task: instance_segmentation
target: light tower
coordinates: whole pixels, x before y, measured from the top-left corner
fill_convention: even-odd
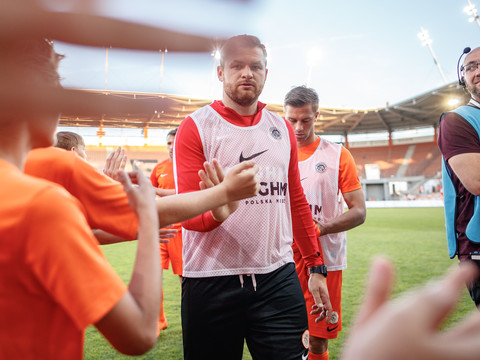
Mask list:
[[[431,45],[432,41],[429,35],[428,31],[421,27],[421,32],[417,34],[419,38],[422,42],[422,46],[427,46],[440,73],[445,84],[449,83],[448,82],[438,61]]]
[[[471,17],[468,19],[470,23],[471,22],[475,21],[480,28],[480,20],[478,15],[477,12],[478,11],[475,5],[469,0],[468,0],[468,4],[470,4],[464,8],[464,11]]]

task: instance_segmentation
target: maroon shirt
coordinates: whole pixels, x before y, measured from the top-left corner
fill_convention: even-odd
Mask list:
[[[472,251],[480,251],[480,245],[470,242],[465,234],[466,227],[470,219],[473,215],[474,201],[474,196],[465,188],[451,168],[447,160],[456,155],[468,153],[480,153],[480,143],[479,136],[471,124],[455,112],[444,113],[439,126],[438,145],[443,156],[447,161],[447,166],[452,176],[452,181],[459,197],[457,214],[456,229],[458,236],[458,256],[460,260],[465,260]]]

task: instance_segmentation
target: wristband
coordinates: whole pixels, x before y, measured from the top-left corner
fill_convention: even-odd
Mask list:
[[[327,277],[327,268],[325,264],[324,265],[318,266],[314,266],[309,268],[308,270],[309,274],[316,273],[322,274],[325,277]]]

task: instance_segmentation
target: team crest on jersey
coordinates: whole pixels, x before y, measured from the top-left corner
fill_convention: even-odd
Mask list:
[[[320,162],[315,165],[315,170],[316,172],[321,173],[325,172],[327,169],[327,167],[325,163],[321,162]]]
[[[307,349],[309,348],[309,333],[308,328],[302,335],[302,343],[306,350]]]
[[[273,139],[277,140],[281,140],[282,139],[282,135],[279,129],[275,127],[271,127],[269,130],[270,135]]]

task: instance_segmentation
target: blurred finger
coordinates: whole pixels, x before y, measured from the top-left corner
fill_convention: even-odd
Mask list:
[[[167,239],[167,240],[175,237],[174,236],[173,234],[172,234],[168,234],[170,235],[163,235],[159,236],[159,239]]]
[[[224,179],[224,174],[223,169],[217,159],[213,159],[213,165],[218,177],[218,178],[221,183]]]
[[[175,235],[173,234],[160,234],[159,237],[161,239],[170,239],[175,237]]]
[[[211,182],[215,185],[219,184],[220,182],[219,177],[218,179],[217,173],[215,169],[210,163],[206,162],[204,164],[204,168],[207,175]]]
[[[103,167],[103,171],[106,175],[110,176],[111,174],[109,172],[112,159],[113,155],[113,152],[112,152],[110,153],[109,153],[106,159],[104,169]]]
[[[232,171],[234,171],[238,173],[245,171],[249,169],[255,168],[256,164],[254,161],[248,160],[250,161],[244,161],[238,164],[233,168],[232,167]]]
[[[123,160],[124,154],[124,149],[118,147],[115,153],[113,165],[114,169],[120,169],[121,164]]]
[[[478,340],[480,336],[480,314],[477,309],[467,315],[461,322],[446,331],[441,333],[424,344],[426,349],[425,353],[429,354],[431,359],[442,360],[448,360],[452,359],[459,360],[471,360],[478,359],[480,350],[480,343]]]
[[[211,39],[204,36],[184,33],[100,16],[94,14],[58,12],[47,11],[36,1],[15,0],[17,1],[0,1],[0,40],[2,44],[10,42],[12,38],[23,36],[40,36],[76,44],[105,47],[109,46],[128,49],[151,50],[167,49],[173,51],[210,52],[215,46],[215,42]]]
[[[321,321],[326,318],[326,314],[327,315],[325,306],[323,304],[321,305],[314,304],[312,307],[312,309],[310,312],[311,315],[319,315],[317,316],[319,317],[315,318],[315,322],[317,323]]]
[[[452,311],[458,300],[466,284],[474,279],[477,273],[476,266],[469,262],[465,262],[457,266],[453,266],[442,279],[431,283],[424,288],[423,293],[425,300],[419,306],[420,317],[424,317],[424,323],[432,328],[437,328],[443,321],[446,316]]]
[[[119,182],[123,185],[124,191],[128,193],[128,192],[133,190],[133,185],[132,183],[130,174],[127,175],[127,173],[122,171],[117,171],[116,173],[116,177]]]
[[[211,181],[209,177],[204,170],[199,170],[198,174],[201,180],[199,183],[200,189],[203,190],[214,186],[215,184]]]
[[[160,229],[159,234],[161,235],[165,235],[170,234],[174,235],[178,233],[178,230],[176,229],[162,229],[164,228]],[[170,226],[172,225],[167,225]]]
[[[151,184],[150,180],[148,180],[142,172],[138,170],[134,170],[136,171],[129,172],[130,178],[131,178],[133,183],[143,187],[147,187],[150,189],[152,189],[152,193],[154,193],[153,188]]]
[[[127,157],[125,154],[122,158],[119,166],[119,170],[124,171],[126,166],[127,161]]]

